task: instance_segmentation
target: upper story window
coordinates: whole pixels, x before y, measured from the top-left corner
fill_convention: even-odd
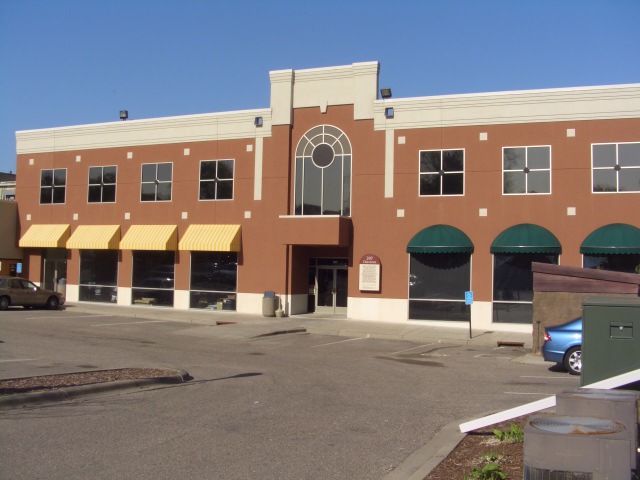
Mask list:
[[[141,193],[141,201],[170,201],[172,189],[172,163],[159,163],[155,164],[142,164]]]
[[[200,164],[200,179],[199,200],[222,200],[233,199],[234,183],[234,160],[222,160],[208,161],[203,160]]]
[[[107,166],[103,167],[89,167],[88,192],[88,203],[111,203],[115,202],[116,192],[116,188],[117,166]]]
[[[319,125],[306,132],[300,140],[296,150],[294,211],[296,215],[338,215],[349,216],[351,201],[351,165],[352,153],[350,141],[344,132],[338,128],[328,125]]]
[[[640,143],[615,143],[611,144],[592,144],[592,189],[593,193],[610,192],[640,192]]]
[[[66,181],[67,169],[48,169],[41,171],[40,198],[40,204],[65,204],[66,186]]]
[[[523,147],[503,147],[503,194],[511,194],[515,195],[528,194],[551,194],[551,146],[525,146]]]
[[[420,151],[420,172],[419,179],[420,183],[419,188],[420,196],[464,195],[464,149],[457,149],[455,150],[434,150]]]

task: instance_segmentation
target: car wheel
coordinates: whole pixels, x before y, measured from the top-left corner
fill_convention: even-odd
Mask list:
[[[54,310],[58,308],[59,304],[58,298],[54,296],[51,296],[47,301],[46,305],[47,309],[52,310]]]
[[[570,374],[575,375],[580,375],[582,369],[581,346],[577,346],[569,349],[565,355],[563,363],[564,363],[564,367],[568,370]]]
[[[1,297],[0,298],[0,310],[5,310],[9,307],[10,303],[9,298],[5,296]]]

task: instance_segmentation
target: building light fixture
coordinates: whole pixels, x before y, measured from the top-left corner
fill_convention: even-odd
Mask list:
[[[383,99],[387,99],[392,97],[392,93],[391,88],[387,87],[385,87],[380,89],[380,94],[382,98]]]
[[[126,110],[122,110],[119,112],[119,116],[120,120],[125,121],[128,119],[128,111]]]

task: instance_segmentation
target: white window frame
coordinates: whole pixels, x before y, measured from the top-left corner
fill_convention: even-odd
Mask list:
[[[524,146],[520,145],[518,146],[506,146],[502,147],[502,193],[504,196],[533,195],[550,195],[552,192],[552,145],[530,145]],[[547,170],[549,174],[549,192],[528,192],[528,173],[533,172],[546,172]],[[549,168],[529,168],[528,164],[529,148],[549,148]],[[516,149],[518,148],[525,148],[525,169],[505,169],[505,149]],[[523,172],[525,175],[525,192],[505,192],[505,172]]]
[[[198,201],[208,202],[215,201],[217,202],[230,201],[234,200],[235,196],[235,176],[236,172],[235,163],[235,159],[229,158],[224,159],[216,159],[200,160],[199,165],[199,176],[197,198],[198,196]],[[231,179],[217,179],[213,180],[209,179],[204,180],[201,178],[202,166],[204,162],[216,162],[216,176],[218,169],[218,161],[231,161],[233,164],[233,173]],[[232,183],[232,191],[231,198],[217,199],[219,198],[204,199],[200,198],[200,188],[203,182],[212,182],[216,183],[220,181]],[[216,198],[217,196],[217,188],[216,190]]]
[[[67,168],[45,168],[40,170],[40,187],[38,191],[39,199],[39,205],[62,205],[66,204],[66,189],[68,182],[68,173]],[[65,192],[64,197],[64,202],[59,203],[53,202],[53,194],[55,187],[55,171],[65,171],[65,179],[64,188]],[[51,187],[43,186],[42,183],[42,171],[51,171],[53,176],[52,181],[53,182]],[[51,188],[51,202],[42,203],[42,188]]]
[[[173,199],[173,162],[151,162],[147,163],[141,164],[140,189],[140,193],[139,200],[141,203],[162,202],[171,202]],[[144,182],[142,179],[142,173],[145,165],[156,165],[156,178],[154,182],[155,188],[155,200],[142,200],[142,185],[153,183],[151,182]],[[161,181],[157,179],[158,165],[171,164],[171,181]],[[165,200],[157,200],[157,186],[160,184],[165,184],[168,183],[171,185],[170,194],[171,199]]]
[[[628,166],[624,167],[619,165],[619,146],[626,144],[640,144],[640,142],[610,142],[608,143],[595,143],[591,144],[591,192],[594,194],[635,194],[640,193],[640,187],[638,190],[624,191],[620,191],[620,172],[624,170],[640,169],[640,165],[636,166]],[[606,145],[616,145],[616,163],[615,167],[594,167],[594,146],[604,146]],[[616,191],[594,191],[594,174],[596,170],[604,171],[612,169],[616,170]]]
[[[90,166],[87,171],[88,179],[87,202],[89,204],[109,204],[116,203],[117,197],[117,181],[118,169],[117,165],[98,165],[94,166]],[[103,187],[106,185],[114,185],[115,189],[114,202],[106,202],[102,201]],[[98,202],[93,202],[89,201],[89,187],[99,185],[101,188],[101,200]],[[116,177],[114,183],[104,183],[104,168],[108,168],[113,166],[116,170]],[[92,168],[102,168],[101,179],[101,184],[90,183],[91,174],[90,173]]]
[[[466,148],[444,148],[442,149],[421,149],[418,153],[418,193],[420,198],[458,197],[465,196],[466,186],[466,173],[465,169],[466,163]],[[440,175],[439,172],[420,172],[421,162],[421,157],[423,152],[440,152],[442,163],[442,154],[446,151],[462,151],[463,157],[463,167],[461,171],[452,171],[444,173],[440,176],[451,174],[458,174],[462,173],[463,177],[462,188],[462,193],[458,194],[442,194],[443,182],[440,182],[440,193],[437,195],[424,195],[420,193],[421,180],[423,175]]]
[[[340,195],[341,212],[338,216],[353,217],[353,151],[350,139],[344,130],[332,124],[321,124],[308,129],[300,139],[296,147],[294,159],[294,193],[292,197],[292,211],[296,217],[305,217],[336,216],[331,214],[327,215],[321,213],[316,215],[306,214],[296,214],[296,200],[299,195],[303,205],[305,196],[304,181],[304,167],[300,170],[297,163],[300,158],[304,164],[304,159],[312,157],[314,148],[320,144],[328,144],[333,148],[335,156],[341,158],[342,163],[342,185]],[[349,157],[349,185],[348,189],[349,201],[349,211],[348,215],[344,213],[345,190],[344,186],[345,164],[345,157]],[[324,188],[321,187],[321,195],[320,199],[321,209],[324,205]],[[297,183],[298,175],[303,176],[299,189]]]

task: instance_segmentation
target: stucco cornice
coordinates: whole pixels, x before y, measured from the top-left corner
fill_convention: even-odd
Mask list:
[[[92,149],[192,142],[248,138],[267,137],[271,135],[271,109],[259,109],[211,114],[203,114],[94,124],[23,131],[16,132],[17,154]],[[263,117],[263,126],[257,128],[253,122],[257,116]]]
[[[424,128],[515,123],[529,123],[580,120],[590,120],[620,118],[640,118],[640,84],[518,91],[379,100],[374,104],[376,130]],[[384,111],[386,107],[394,107],[394,118],[385,118]]]

